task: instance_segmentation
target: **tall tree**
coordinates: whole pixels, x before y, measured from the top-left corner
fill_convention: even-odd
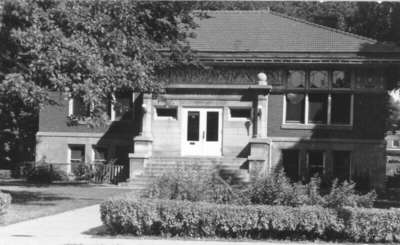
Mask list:
[[[34,138],[35,131],[23,124],[30,121],[37,122],[36,117],[40,105],[51,102],[48,91],[68,92],[72,96],[79,96],[92,105],[91,116],[94,123],[101,122],[106,112],[106,107],[103,102],[108,99],[111,93],[125,90],[156,91],[160,89],[160,83],[154,73],[158,70],[179,63],[190,63],[192,58],[186,39],[195,25],[190,3],[165,2],[161,4],[153,2],[90,0],[79,1],[75,0],[9,0],[2,7],[0,30],[0,107],[1,112],[0,125],[1,159],[11,160],[12,150],[17,148],[26,137]],[[160,55],[159,49],[170,49],[169,55]]]

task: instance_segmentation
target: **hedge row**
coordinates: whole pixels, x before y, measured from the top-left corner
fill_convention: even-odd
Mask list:
[[[101,204],[101,219],[108,228],[115,233],[128,233],[136,235],[151,235],[197,237],[249,238],[260,239],[270,238],[287,239],[306,239],[343,240],[366,242],[400,242],[400,210],[359,209],[351,208],[345,208],[337,211],[316,206],[291,207],[283,206],[247,206],[221,205],[209,203],[166,200],[121,198],[107,201]]]
[[[0,191],[0,215],[1,215],[7,212],[8,209],[11,204],[11,202],[12,198],[10,194],[6,193]]]

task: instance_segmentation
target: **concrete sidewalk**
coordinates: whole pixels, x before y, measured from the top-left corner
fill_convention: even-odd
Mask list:
[[[79,244],[90,245],[94,244],[99,245],[103,244],[112,245],[116,244],[123,245],[127,244],[144,245],[152,245],[156,244],[165,245],[199,245],[203,244],[212,245],[221,245],[234,244],[238,245],[271,244],[284,244],[288,242],[276,242],[254,241],[243,242],[235,241],[230,242],[228,241],[184,240],[175,240],[171,239],[165,240],[160,240],[148,238],[124,238],[101,236],[94,235],[103,229],[101,219],[100,221],[99,205],[96,205],[88,207],[82,208],[50,216],[27,221],[3,227],[0,227],[0,245],[19,244],[23,245],[34,244],[55,244]],[[299,242],[299,244],[317,244],[315,243]]]

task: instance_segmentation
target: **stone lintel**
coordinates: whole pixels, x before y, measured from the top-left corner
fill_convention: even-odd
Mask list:
[[[138,135],[140,136],[136,136],[134,139],[135,142],[153,142],[153,138],[154,137],[150,136]]]

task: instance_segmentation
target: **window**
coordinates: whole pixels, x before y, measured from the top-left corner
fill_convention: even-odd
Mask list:
[[[333,71],[332,88],[337,89],[350,89],[351,87],[351,73],[348,71]]]
[[[328,95],[326,94],[310,94],[308,97],[308,103],[309,101],[308,108],[308,121],[309,123],[313,123],[326,124],[327,120],[327,113]]]
[[[177,119],[177,108],[156,108],[156,118],[161,119]]]
[[[299,87],[293,85],[293,78],[288,77],[286,89],[288,90],[284,96],[284,124],[323,125],[352,126],[353,106],[353,95],[349,89],[351,88],[350,77],[350,73],[346,71],[335,70],[335,71],[312,70],[304,73],[310,76],[305,76],[306,86],[301,92],[292,88]],[[302,76],[296,73],[293,77],[302,80]]]
[[[85,103],[82,98],[78,97],[74,97],[76,98],[71,98],[69,102],[69,116],[84,117],[89,117],[90,115],[90,105],[86,104]]]
[[[310,72],[310,88],[315,88],[319,89],[324,88],[328,88],[328,72],[326,71],[315,71],[315,70]]]
[[[232,119],[237,120],[235,119],[244,120],[249,120],[251,117],[251,108],[230,108],[230,119]]]
[[[188,121],[187,132],[187,141],[199,141],[199,134],[200,116],[200,112],[196,111],[189,111],[188,114],[187,123]]]
[[[351,124],[351,117],[352,99],[352,95],[350,94],[332,94],[331,97],[331,123],[334,124],[341,124],[346,125]]]
[[[333,151],[333,172],[334,178],[338,178],[339,182],[343,182],[345,180],[349,180],[350,178],[350,155],[351,155],[349,151]]]
[[[304,94],[302,94],[290,93],[286,95],[286,122],[295,123],[304,123],[305,109],[305,98]]]
[[[307,154],[307,164],[309,173],[309,177],[314,177],[315,175],[322,176],[324,173],[324,160],[325,162],[324,152],[322,151],[308,151]]]
[[[83,145],[70,145],[69,148],[70,154],[69,159],[70,157],[70,163],[84,163],[85,161],[85,146]]]
[[[134,94],[131,92],[128,92],[124,93],[118,93],[113,96],[114,103],[111,104],[111,121],[128,120],[132,120],[133,118],[132,112],[133,100],[132,95]]]
[[[107,148],[103,147],[94,146],[92,147],[93,151],[93,161],[97,163],[104,163],[106,162],[108,158],[107,159],[108,153]]]
[[[284,170],[287,176],[294,182],[298,181],[299,179],[299,155],[300,151],[299,150],[295,150],[289,149],[291,150],[282,150],[282,161]]]
[[[287,72],[287,88],[296,89],[301,88],[305,88],[305,84],[306,82],[305,75],[306,75],[305,71],[297,70],[291,70]]]
[[[395,147],[400,147],[400,140],[393,140],[392,142],[392,146]]]

